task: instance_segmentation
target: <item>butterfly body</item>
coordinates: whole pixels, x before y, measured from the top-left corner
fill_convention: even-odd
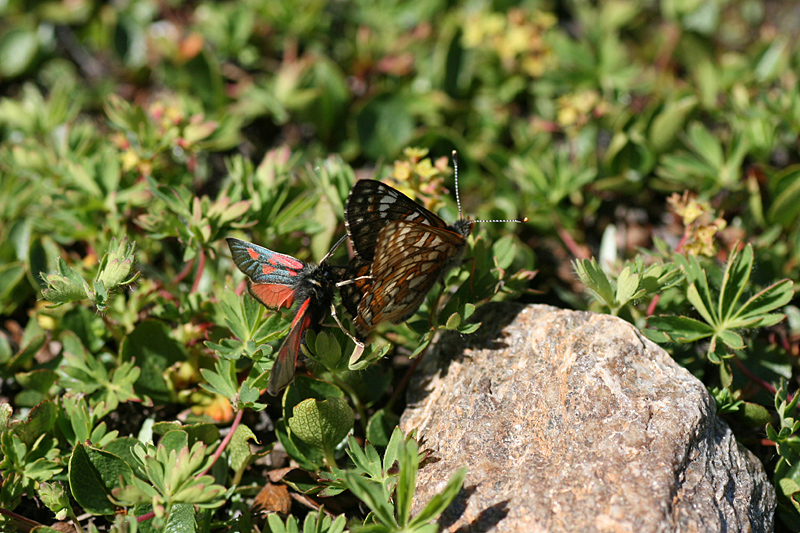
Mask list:
[[[430,289],[452,268],[460,264],[472,226],[472,221],[461,219],[450,225],[394,188],[374,180],[360,180],[354,186],[348,198],[345,215],[345,221],[356,255],[349,265],[346,278],[363,280],[341,287],[343,303],[352,317],[358,334],[364,339],[381,321],[400,323],[412,316],[420,306]]]
[[[332,304],[336,283],[342,279],[342,268],[328,265],[325,259],[318,265],[306,263],[290,256],[278,253],[255,244],[229,237],[227,241],[236,266],[248,277],[248,288],[253,297],[268,308],[273,309],[290,308],[298,302],[297,312],[290,327],[290,331],[280,348],[271,372],[267,390],[271,395],[277,395],[293,378],[295,365],[305,333],[310,328],[318,328]]]

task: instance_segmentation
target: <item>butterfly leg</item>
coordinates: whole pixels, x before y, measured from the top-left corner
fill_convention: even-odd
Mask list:
[[[343,286],[349,285],[354,283],[358,281],[367,280],[373,280],[373,277],[369,275],[364,275],[366,276],[360,276],[352,279],[341,281],[336,283],[336,287],[339,288]]]
[[[355,344],[355,348],[353,353],[350,358],[350,362],[356,361],[359,359],[365,348],[365,344],[352,335],[343,325],[339,319],[335,309],[335,305],[331,304],[331,314],[334,319],[340,328]]]

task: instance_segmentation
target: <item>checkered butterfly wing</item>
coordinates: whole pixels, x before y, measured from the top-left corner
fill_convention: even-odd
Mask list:
[[[239,239],[229,238],[227,240],[235,264],[248,278],[248,289],[255,299],[270,309],[290,308],[296,300],[300,302],[288,334],[281,345],[271,371],[267,389],[268,393],[275,396],[292,381],[300,348],[307,330],[319,326],[332,302],[335,283],[341,279],[340,273],[324,261],[319,265],[308,264],[294,258]]]
[[[391,222],[404,220],[435,228],[447,228],[447,224],[442,219],[399,191],[379,181],[365,179],[356,182],[347,199],[345,213],[345,222],[349,236],[356,254],[363,260],[370,261],[374,258],[377,244],[382,230]]]
[[[380,234],[371,266],[364,261],[359,272],[362,276],[369,266],[370,279],[357,289],[360,297],[357,304],[350,303],[348,309],[354,318],[354,323],[359,335],[366,336],[378,324],[384,321],[395,323],[403,322],[416,312],[433,286],[451,267],[460,262],[465,247],[469,226],[456,225],[452,228],[439,228],[408,221],[395,221],[388,224]]]

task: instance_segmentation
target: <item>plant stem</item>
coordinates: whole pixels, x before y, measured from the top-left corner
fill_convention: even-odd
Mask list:
[[[196,293],[198,289],[204,270],[206,260],[205,251],[201,248],[199,255],[198,267],[196,272],[195,279],[190,292],[192,293]]]
[[[235,417],[228,433],[223,440],[217,450],[216,450],[212,461],[208,468],[196,476],[198,478],[208,473],[208,471],[212,468],[223,452],[233,436],[241,421],[244,411],[243,409],[239,409]]]
[[[362,427],[362,429],[366,434],[366,412],[364,407],[354,390],[346,383],[341,380],[335,372],[333,372],[334,381],[336,385],[347,393],[351,400],[358,414],[359,422]]]

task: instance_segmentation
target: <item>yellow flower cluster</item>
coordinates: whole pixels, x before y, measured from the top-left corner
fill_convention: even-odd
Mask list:
[[[557,23],[555,15],[538,11],[530,13],[520,9],[512,9],[505,13],[484,13],[476,12],[468,16],[464,24],[463,45],[467,48],[487,48],[493,50],[498,56],[504,68],[510,72],[521,72],[533,77],[541,76],[545,70],[552,51],[545,38],[547,31]]]
[[[684,251],[692,255],[701,255],[712,257],[716,254],[716,247],[714,241],[714,236],[728,225],[721,215],[716,217],[713,207],[706,201],[697,199],[687,191],[681,195],[674,193],[668,200],[675,213],[682,218],[685,240],[683,246]]]
[[[409,147],[404,150],[405,159],[395,161],[392,173],[385,181],[433,212],[442,205],[442,194],[448,192],[443,187],[444,177],[451,172],[447,157],[440,157],[434,163],[427,157],[428,149]]]

